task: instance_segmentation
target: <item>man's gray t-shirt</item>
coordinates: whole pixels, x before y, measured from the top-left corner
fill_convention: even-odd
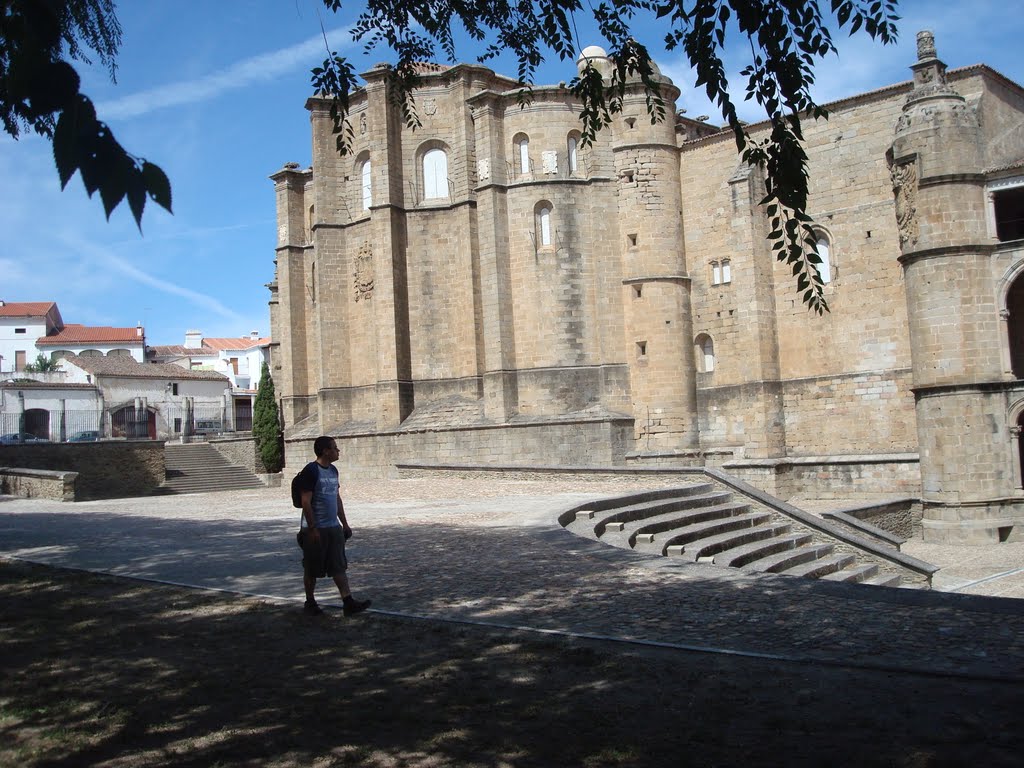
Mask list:
[[[314,519],[318,528],[340,527],[341,523],[338,518],[338,502],[340,482],[338,470],[332,465],[324,467],[317,462],[312,462],[303,469],[299,486],[302,491],[312,491],[312,498],[311,502]],[[306,527],[305,517],[303,515],[302,526]]]

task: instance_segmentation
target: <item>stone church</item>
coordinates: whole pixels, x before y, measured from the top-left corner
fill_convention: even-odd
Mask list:
[[[531,104],[519,106],[517,82],[477,65],[425,66],[415,101],[423,126],[410,131],[389,95],[382,67],[369,71],[350,108],[355,154],[338,155],[327,100],[311,98],[312,168],[288,164],[274,175],[278,231],[271,301],[273,375],[282,403],[289,466],[308,460],[310,435],[335,435],[346,472],[384,477],[403,460],[455,464],[630,467],[714,465],[787,500],[919,498],[927,540],[991,543],[1021,536],[1024,529],[1021,428],[1024,423],[1024,182],[1024,89],[983,64],[947,71],[929,33],[920,33],[912,80],[829,104],[830,119],[804,124],[812,181],[809,212],[816,221],[828,313],[818,317],[801,304],[790,269],[775,260],[767,239],[763,171],[739,163],[732,133],[674,112],[679,89],[661,77],[670,119],[652,125],[639,83],[629,87],[623,110],[590,147],[580,143],[577,105],[564,85],[535,88]],[[589,47],[582,56],[608,67],[603,50]]]

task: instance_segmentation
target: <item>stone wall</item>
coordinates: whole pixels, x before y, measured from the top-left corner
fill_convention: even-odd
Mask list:
[[[38,498],[61,501],[75,501],[75,484],[78,474],[74,472],[68,472],[0,467],[0,493],[26,498]]]
[[[919,498],[921,493],[918,457],[914,454],[808,457],[771,460],[745,460],[727,461],[722,466],[725,471],[766,492],[799,505],[799,499],[867,500],[889,498],[895,496]]]
[[[246,438],[221,438],[208,440],[208,443],[231,463],[245,468],[254,474],[260,475],[268,473],[268,469],[264,465],[257,449],[254,437]]]
[[[75,501],[150,495],[165,479],[164,441],[126,441],[114,440],[91,443],[62,443],[19,445],[0,445],[0,466],[74,472],[78,473],[75,486]]]
[[[627,445],[632,444],[632,421],[624,419],[517,425],[513,426],[448,429],[414,432],[369,433],[360,435],[335,435],[341,455],[337,466],[345,473],[363,478],[382,478],[395,476],[395,464],[421,460],[459,464],[598,466],[611,466],[620,462]],[[313,459],[312,440],[286,440],[286,464],[289,469],[299,467]]]

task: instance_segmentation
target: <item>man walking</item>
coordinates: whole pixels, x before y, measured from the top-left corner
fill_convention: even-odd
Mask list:
[[[320,615],[324,612],[315,599],[315,587],[317,578],[332,576],[342,598],[344,615],[349,616],[362,612],[370,606],[371,600],[360,601],[353,598],[346,573],[345,539],[352,537],[352,530],[347,521],[340,492],[339,472],[333,464],[340,456],[335,440],[328,436],[320,436],[313,442],[316,459],[303,469],[297,482],[301,493],[302,511],[302,540],[305,598],[304,612],[310,615]]]

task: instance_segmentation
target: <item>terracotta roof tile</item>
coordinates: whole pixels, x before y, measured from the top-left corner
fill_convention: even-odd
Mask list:
[[[36,341],[37,346],[49,346],[72,345],[87,343],[123,343],[141,345],[144,339],[135,327],[128,327],[86,326],[75,324],[69,324],[56,334],[40,338]]]
[[[218,351],[243,350],[265,345],[271,342],[269,338],[252,339],[251,337],[238,337],[236,338],[204,338],[203,343],[204,347],[208,347],[212,350]]]
[[[102,376],[112,376],[136,378],[172,380],[176,379],[209,380],[222,381],[229,384],[228,378],[214,371],[202,370],[189,370],[173,364],[141,363],[128,356],[119,356],[109,357],[70,355],[64,359],[91,374]]]
[[[55,302],[7,302],[0,306],[0,317],[43,317],[55,306]]]

